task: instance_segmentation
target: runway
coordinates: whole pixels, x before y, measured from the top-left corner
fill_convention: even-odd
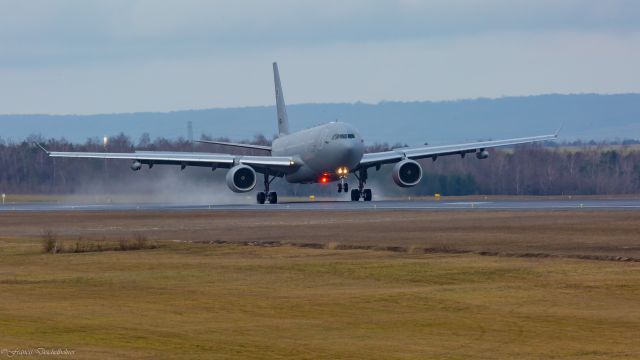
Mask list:
[[[471,210],[477,211],[500,210],[516,210],[525,211],[548,210],[640,210],[640,199],[616,199],[614,200],[508,200],[486,201],[386,201],[361,202],[339,201],[286,202],[273,205],[243,204],[204,205],[198,204],[154,203],[21,203],[0,205],[0,212],[28,211],[26,212],[55,211],[261,211],[286,210],[306,211],[315,210],[338,211],[410,210],[438,211]]]

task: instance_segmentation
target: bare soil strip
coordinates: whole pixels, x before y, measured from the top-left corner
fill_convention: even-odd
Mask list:
[[[36,238],[52,230],[62,239],[111,240],[141,236],[157,242],[162,240],[223,243],[257,243],[312,244],[307,246],[324,247],[331,243],[334,248],[355,249],[398,249],[402,251],[422,249],[426,252],[450,252],[532,257],[560,257],[602,260],[635,261],[640,257],[640,212],[632,211],[539,211],[531,212],[497,211],[421,212],[403,211],[334,212],[327,211],[283,212],[274,211],[264,212],[80,212],[5,213],[0,216],[0,237]]]

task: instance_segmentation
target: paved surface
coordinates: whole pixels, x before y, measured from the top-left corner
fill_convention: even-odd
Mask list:
[[[209,210],[213,211],[272,210],[335,210],[352,211],[381,209],[386,210],[438,210],[442,211],[453,210],[566,210],[570,209],[617,210],[640,210],[640,199],[634,200],[517,200],[495,201],[479,201],[475,202],[467,201],[391,201],[357,202],[343,201],[322,201],[282,203],[275,205],[242,204],[238,205],[202,205],[167,203],[114,204],[102,203],[89,204],[57,203],[29,203],[0,205],[0,212],[15,211],[186,211]]]

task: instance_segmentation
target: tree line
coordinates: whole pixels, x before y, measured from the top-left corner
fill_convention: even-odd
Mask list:
[[[392,165],[385,165],[378,171],[373,168],[369,170],[370,185],[389,195],[466,195],[473,194],[496,195],[579,195],[640,194],[640,150],[636,145],[620,146],[588,145],[566,147],[560,146],[544,146],[538,144],[491,150],[489,159],[479,161],[474,155],[441,157],[434,161],[428,159],[420,161],[424,171],[423,180],[414,188],[400,189],[391,180]],[[217,145],[193,143],[185,139],[150,138],[146,133],[135,143],[123,133],[110,138],[106,146],[101,139],[89,139],[80,145],[61,139],[45,139],[36,135],[20,142],[11,142],[0,139],[0,192],[10,193],[61,194],[75,193],[91,184],[102,191],[124,193],[140,189],[129,184],[149,182],[164,174],[178,174],[179,166],[157,166],[141,175],[130,170],[128,162],[116,160],[51,159],[33,143],[40,143],[48,149],[57,151],[126,152],[144,150],[227,152],[232,151],[238,154],[265,154],[259,150],[233,149]],[[335,193],[334,185],[286,186],[283,181],[276,181],[277,190],[285,194],[304,195],[308,193],[329,195]],[[200,168],[180,173],[181,179],[207,184],[223,181],[224,170],[217,170],[213,175],[209,169]],[[268,145],[271,141],[260,135],[245,143]],[[386,144],[372,144],[367,151],[382,151],[393,147]],[[350,178],[353,187],[357,180]],[[230,141],[226,137],[215,140]]]

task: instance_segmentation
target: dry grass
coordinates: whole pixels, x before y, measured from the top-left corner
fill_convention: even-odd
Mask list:
[[[60,243],[56,234],[51,230],[44,230],[42,237],[42,246],[43,252],[55,254],[59,252],[61,248]]]
[[[328,241],[330,242],[326,243],[324,247],[329,250],[335,250],[339,248],[340,244],[336,241]]]
[[[146,236],[139,234],[132,235],[132,238],[122,238],[118,241],[100,240],[87,240],[81,237],[73,240],[61,240],[56,233],[51,230],[44,231],[41,239],[43,252],[52,254],[65,253],[81,253],[90,252],[113,251],[126,251],[137,250],[154,249],[158,247],[157,242],[148,240]]]
[[[71,253],[52,256],[39,252],[39,239],[0,239],[0,348],[37,347],[72,348],[81,359],[114,358],[130,359],[265,358],[421,359],[426,358],[538,359],[543,358],[571,359],[640,358],[640,343],[636,340],[640,323],[640,264],[558,259],[499,258],[465,254],[413,254],[373,251],[310,249],[284,246],[269,248],[247,246],[170,243],[154,251],[82,253]]]

